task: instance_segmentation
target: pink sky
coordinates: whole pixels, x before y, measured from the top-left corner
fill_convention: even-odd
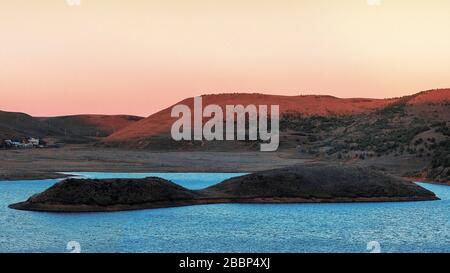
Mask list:
[[[311,94],[326,94],[341,97],[370,97],[379,98],[400,96],[428,89],[450,87],[450,1],[438,0],[385,0],[375,6],[368,5],[366,0],[319,0],[297,1],[291,0],[215,1],[199,0],[157,1],[81,0],[81,6],[68,6],[64,0],[16,0],[0,2],[0,110],[25,112],[40,116],[84,113],[131,114],[146,116],[187,97],[208,93],[241,92],[256,92],[286,95]]]

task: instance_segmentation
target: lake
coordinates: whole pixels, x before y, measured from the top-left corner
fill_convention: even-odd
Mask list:
[[[0,181],[0,252],[69,252],[66,248],[69,241],[75,241],[80,244],[82,252],[274,252],[368,252],[367,244],[373,240],[379,243],[381,252],[450,252],[450,186],[421,183],[418,184],[432,191],[442,200],[436,201],[414,202],[325,204],[220,204],[106,213],[55,213],[18,211],[7,208],[9,204],[25,200],[30,196],[46,189],[60,180],[37,180],[35,181]],[[190,189],[200,189],[231,177],[242,175],[237,173],[73,173],[71,174],[91,178],[140,178],[150,176],[158,176],[172,181]]]

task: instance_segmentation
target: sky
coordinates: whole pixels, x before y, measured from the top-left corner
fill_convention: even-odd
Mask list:
[[[236,92],[259,93],[286,95],[324,94],[340,97],[362,97],[381,98],[402,96],[429,89],[450,87],[450,0],[444,0],[223,0],[159,0],[81,0],[80,5],[69,5],[66,0],[0,0],[0,110],[24,112],[37,116],[49,116],[85,113],[94,114],[131,114],[147,116],[186,98],[203,94]]]

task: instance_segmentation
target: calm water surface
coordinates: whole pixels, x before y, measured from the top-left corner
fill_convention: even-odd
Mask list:
[[[43,191],[59,180],[38,180],[29,181],[0,182],[0,252],[67,252],[66,246],[69,241],[79,241],[82,252],[367,252],[366,248],[368,241],[379,241],[382,252],[450,252],[450,187],[438,185],[418,183],[422,186],[436,193],[442,200],[422,202],[332,204],[224,204],[106,213],[82,213],[78,214],[17,211],[7,208],[9,204],[25,200],[31,195]],[[122,173],[75,173],[90,178],[137,178],[149,176],[157,176],[168,179],[188,188],[197,189],[212,185],[230,177],[237,176],[242,174],[208,173],[150,173],[144,174]]]

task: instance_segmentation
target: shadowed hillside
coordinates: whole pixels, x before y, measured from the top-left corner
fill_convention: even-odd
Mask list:
[[[91,137],[105,137],[116,131],[121,129],[141,119],[141,117],[122,115],[113,116],[103,115],[81,115],[54,117],[33,117],[23,113],[5,112],[0,110],[0,139],[18,139],[28,137],[35,137],[39,138],[48,137],[55,137],[60,139],[77,138],[84,140]]]
[[[48,134],[52,134],[55,132],[44,129],[44,125],[37,119],[23,113],[19,113],[9,112],[0,111],[0,139],[20,138],[29,136],[42,137]]]
[[[66,116],[46,118],[39,118],[39,120],[49,128],[56,128],[60,134],[78,136],[76,135],[95,137],[105,137],[132,124],[142,119],[141,117],[125,115],[107,116],[109,115],[77,115],[73,116]]]

